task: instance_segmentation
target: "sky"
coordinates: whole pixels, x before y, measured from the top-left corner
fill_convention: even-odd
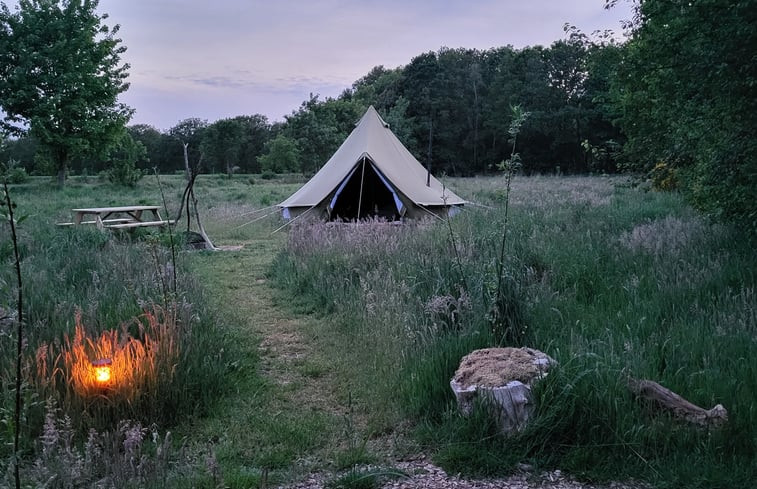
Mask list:
[[[607,11],[602,0],[204,0],[100,0],[99,11],[109,15],[105,25],[120,24],[119,36],[127,50],[121,58],[130,64],[129,89],[120,100],[136,110],[130,124],[149,124],[163,131],[192,116],[211,121],[239,115],[264,114],[272,121],[282,120],[312,94],[334,98],[378,64],[390,69],[408,64],[414,56],[443,47],[485,49],[507,45],[517,48],[538,45],[546,46],[565,37],[563,26],[567,21],[587,33],[608,28],[621,33],[620,20],[632,17],[626,1]]]

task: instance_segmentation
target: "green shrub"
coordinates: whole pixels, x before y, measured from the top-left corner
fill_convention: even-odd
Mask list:
[[[658,162],[650,173],[650,177],[653,189],[661,191],[670,191],[675,190],[678,186],[678,181],[677,172],[667,164],[664,162]]]
[[[6,171],[0,178],[0,180],[6,181],[10,184],[20,184],[25,183],[29,180],[29,176],[26,171],[24,167],[15,167]]]
[[[111,167],[107,172],[107,177],[108,181],[114,184],[123,186],[134,187],[143,176],[143,172],[137,168],[134,164],[122,163]]]

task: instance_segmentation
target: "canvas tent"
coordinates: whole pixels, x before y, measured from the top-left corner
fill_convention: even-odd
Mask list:
[[[375,110],[371,105],[352,132],[327,162],[304,186],[278,205],[287,219],[307,213],[315,217],[331,220],[351,220],[378,217],[394,220],[452,213],[466,202],[433,177],[403,145]]]

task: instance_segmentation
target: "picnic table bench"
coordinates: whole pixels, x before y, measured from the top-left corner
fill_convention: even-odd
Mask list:
[[[76,226],[84,224],[94,224],[101,229],[109,228],[114,229],[131,229],[141,227],[162,227],[173,223],[173,221],[162,219],[159,213],[159,206],[145,205],[140,205],[136,206],[129,206],[82,208],[72,209],[73,215],[73,222],[58,223],[59,226]],[[87,216],[91,216],[91,220],[85,220]]]

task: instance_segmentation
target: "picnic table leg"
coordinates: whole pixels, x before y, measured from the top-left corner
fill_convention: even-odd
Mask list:
[[[98,213],[96,216],[96,227],[97,225],[98,229],[103,230],[104,228],[104,224],[102,218]]]
[[[74,225],[80,225],[83,217],[83,213],[77,212],[74,215],[74,220],[73,218]]]

